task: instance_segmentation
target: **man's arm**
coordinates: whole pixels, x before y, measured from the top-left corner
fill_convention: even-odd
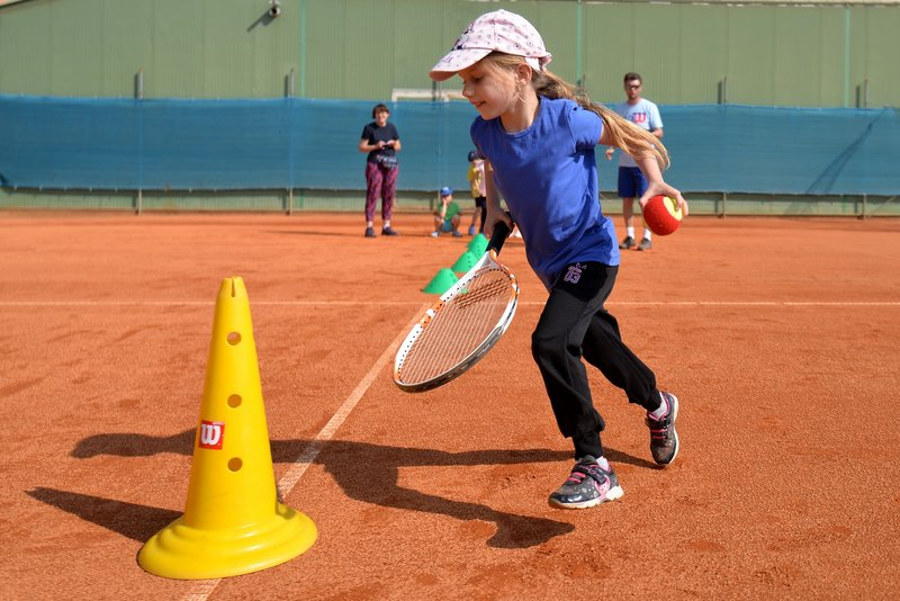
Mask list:
[[[651,103],[650,119],[649,120],[650,132],[658,138],[663,139],[663,125],[660,113],[658,107],[655,103]]]

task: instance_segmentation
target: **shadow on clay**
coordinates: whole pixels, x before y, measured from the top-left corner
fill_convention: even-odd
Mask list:
[[[50,488],[40,487],[25,492],[31,497],[41,502],[55,507],[131,539],[143,543],[158,531],[179,517],[181,512],[120,501],[106,498]]]
[[[320,447],[314,463],[322,465],[347,495],[355,500],[387,507],[445,515],[464,521],[479,520],[496,523],[497,531],[487,542],[489,546],[499,548],[526,548],[541,544],[553,538],[573,531],[575,527],[567,522],[503,512],[478,503],[453,500],[399,486],[399,469],[407,467],[443,467],[489,465],[509,465],[544,462],[568,462],[572,460],[572,452],[546,449],[480,450],[457,452],[387,446],[355,441],[336,440],[315,442],[306,440],[273,440],[271,444],[273,463],[291,464],[307,453],[312,444]],[[70,455],[77,458],[88,458],[100,455],[135,457],[167,453],[191,455],[195,430],[187,430],[166,438],[127,433],[94,435],[79,441]],[[43,493],[29,492],[33,497],[133,538],[131,534],[122,531],[117,517],[104,524],[104,512],[90,513],[98,498],[48,489],[37,489]],[[141,528],[139,539],[143,541],[180,514],[145,506],[150,516],[165,512],[165,519],[151,519],[154,528]],[[653,469],[654,464],[608,448],[605,455],[614,463],[625,463]],[[124,513],[129,513],[140,507],[122,503]],[[119,502],[101,499],[106,504]]]

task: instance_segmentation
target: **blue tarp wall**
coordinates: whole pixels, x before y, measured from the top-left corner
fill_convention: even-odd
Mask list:
[[[285,189],[362,190],[365,186],[363,171],[365,157],[357,148],[363,126],[370,121],[373,102],[285,98],[260,100],[90,99],[0,95],[0,185],[8,188],[103,190],[202,190]],[[724,105],[661,106],[666,135],[664,140],[674,160],[666,179],[684,191],[830,195],[894,195],[900,192],[900,130],[894,109],[797,109]],[[471,147],[467,131],[476,112],[466,102],[404,102],[389,105],[403,144],[399,189],[433,191],[444,185],[466,187],[466,156]],[[601,148],[598,152],[602,190],[615,190],[615,162],[604,161]]]

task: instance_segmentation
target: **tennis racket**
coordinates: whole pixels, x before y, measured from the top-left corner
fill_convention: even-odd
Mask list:
[[[498,254],[510,230],[504,222],[498,222],[484,254],[474,266],[430,307],[409,333],[396,354],[394,368],[394,380],[398,387],[407,392],[423,392],[445,384],[465,372],[481,359],[499,340],[510,324],[515,313],[519,289],[516,279],[509,269],[497,261]]]

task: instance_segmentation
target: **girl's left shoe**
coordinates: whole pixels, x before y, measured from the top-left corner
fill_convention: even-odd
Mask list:
[[[610,466],[607,470],[602,468],[593,456],[585,456],[577,461],[565,483],[549,497],[549,504],[554,507],[565,509],[586,509],[603,503],[621,498],[624,492],[620,485],[617,477]]]
[[[678,398],[669,392],[660,391],[661,402],[668,404],[668,408],[661,418],[655,419],[648,413],[645,421],[650,430],[651,438],[650,446],[652,455],[656,464],[665,466],[669,464],[676,458],[679,448],[679,441],[675,426],[679,405]]]

